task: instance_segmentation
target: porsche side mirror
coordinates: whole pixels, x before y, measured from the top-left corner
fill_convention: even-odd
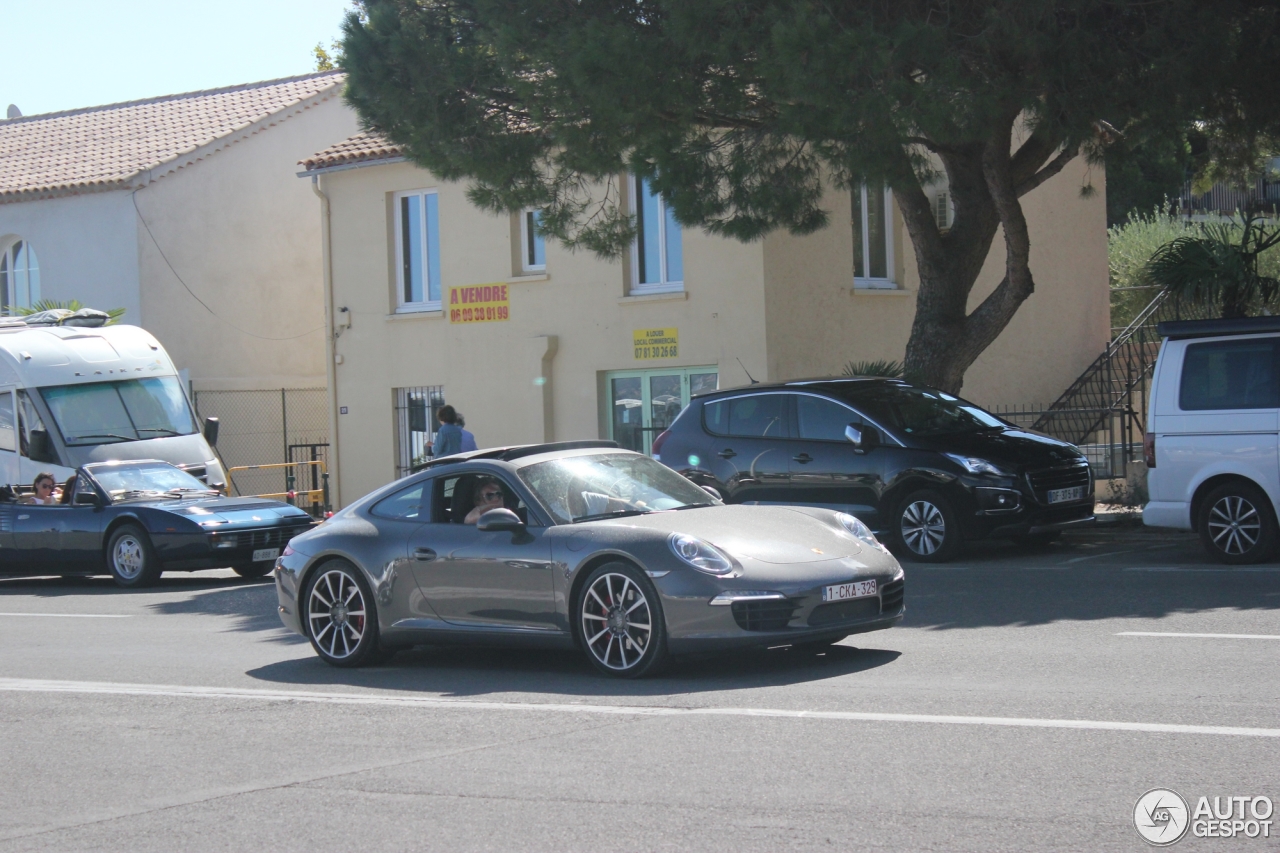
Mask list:
[[[504,508],[497,508],[487,511],[479,517],[476,527],[480,531],[508,531],[514,533],[524,532],[526,526],[514,511]]]
[[[211,448],[216,446],[218,439],[220,424],[218,417],[206,417],[204,422],[203,431],[204,438]]]
[[[846,439],[853,444],[856,451],[865,452],[880,446],[880,437],[877,430],[873,427],[851,423],[846,426],[844,434]]]
[[[723,502],[723,498],[720,492],[716,488],[702,484],[701,488],[717,500]]]

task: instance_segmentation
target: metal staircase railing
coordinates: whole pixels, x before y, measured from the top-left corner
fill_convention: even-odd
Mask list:
[[[1135,457],[1144,430],[1149,381],[1161,343],[1156,327],[1160,321],[1170,319],[1197,319],[1217,315],[1212,308],[1189,305],[1171,297],[1164,291],[1159,291],[1128,326],[1116,333],[1103,352],[1035,422],[1032,428],[1077,445],[1106,443],[1111,447],[1109,468],[1121,468]]]

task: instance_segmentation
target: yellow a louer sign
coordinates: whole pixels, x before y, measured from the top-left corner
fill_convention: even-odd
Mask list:
[[[678,328],[673,327],[654,329],[639,329],[633,330],[633,339],[634,357],[637,361],[678,357]]]

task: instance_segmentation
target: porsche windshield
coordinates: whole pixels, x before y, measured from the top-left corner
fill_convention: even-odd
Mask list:
[[[168,376],[97,383],[44,387],[39,390],[68,446],[93,445],[192,434],[198,431],[178,377]]]
[[[710,494],[651,458],[629,453],[574,456],[531,465],[520,470],[520,477],[537,495],[559,523],[567,523],[712,504],[714,500]]]
[[[213,492],[206,485],[187,473],[167,463],[153,462],[114,466],[94,467],[91,474],[114,501],[163,495],[181,496],[192,493],[206,493]]]

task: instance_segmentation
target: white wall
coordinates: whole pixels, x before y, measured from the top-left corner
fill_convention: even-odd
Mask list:
[[[42,298],[61,300],[77,299],[88,306],[104,310],[122,307],[127,310],[122,322],[138,324],[141,318],[138,276],[136,225],[130,194],[124,190],[4,204],[0,204],[0,249],[4,249],[18,238],[28,241],[35,251],[39,263]]]

